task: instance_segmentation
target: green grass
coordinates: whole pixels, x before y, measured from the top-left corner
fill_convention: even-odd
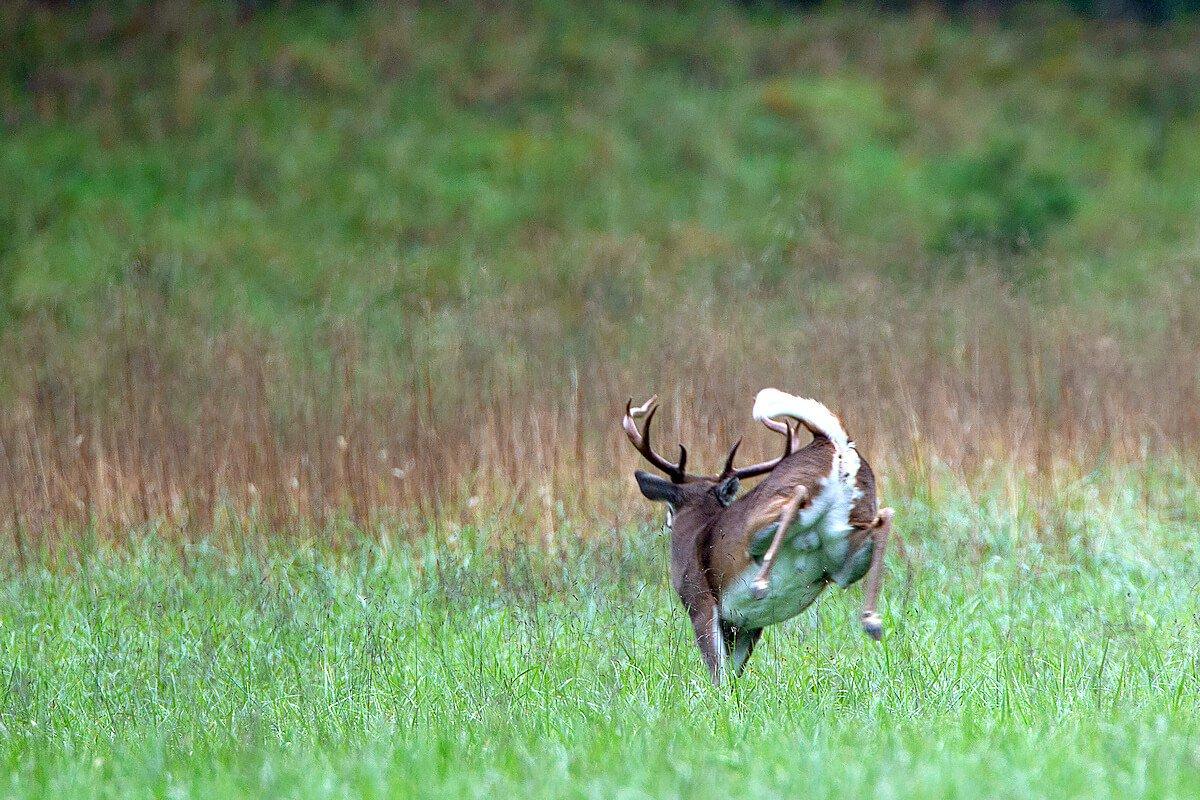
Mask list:
[[[902,527],[917,566],[910,581],[897,557],[885,589],[886,639],[876,646],[856,626],[859,589],[830,593],[810,613],[768,632],[744,679],[720,691],[709,686],[682,614],[665,581],[664,541],[657,532],[636,528],[551,555],[530,548],[487,553],[463,530],[458,544],[415,546],[362,543],[337,551],[276,539],[265,554],[237,556],[202,542],[181,549],[150,537],[129,552],[100,547],[9,574],[0,593],[0,785],[8,797],[496,797],[982,797],[1195,797],[1199,791],[1200,605],[1194,548],[1173,544],[1170,516],[1138,519],[1138,493],[1117,494],[1055,555],[1031,516],[994,506],[998,495],[974,503],[960,491],[933,506],[916,494],[900,499]]]

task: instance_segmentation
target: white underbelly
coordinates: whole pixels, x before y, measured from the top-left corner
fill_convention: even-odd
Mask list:
[[[722,591],[719,614],[723,620],[737,627],[758,628],[785,621],[801,613],[814,602],[828,583],[833,582],[845,588],[860,579],[869,565],[872,543],[869,537],[855,553],[850,552],[849,512],[856,495],[852,487],[843,492],[842,487],[826,485],[814,503],[802,511],[788,531],[777,554],[766,595],[756,600],[751,593],[751,585],[761,569],[760,555]],[[761,553],[776,531],[773,524],[751,537],[751,553]]]
[[[767,595],[760,600],[752,596],[750,587],[761,566],[755,562],[740,574],[721,596],[720,617],[734,626],[755,629],[787,620],[801,613],[815,601],[827,583],[823,566],[815,555],[781,551],[775,562]]]

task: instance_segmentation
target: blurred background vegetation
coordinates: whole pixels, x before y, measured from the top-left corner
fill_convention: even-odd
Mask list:
[[[1200,443],[1197,211],[1200,200],[1200,32],[1184,4],[922,5],[900,8],[743,3],[236,4],[165,2],[119,4],[6,3],[0,13],[0,322],[5,525],[42,531],[56,519],[122,525],[159,519],[207,525],[226,508],[308,520],[343,514],[364,526],[380,512],[459,515],[479,502],[556,524],[575,518],[621,519],[631,461],[615,431],[627,395],[665,394],[676,418],[663,436],[680,436],[712,463],[743,430],[757,447],[775,446],[746,425],[752,392],[771,383],[821,397],[841,411],[873,460],[919,476],[939,464],[966,478],[999,462],[1074,473],[1153,452],[1186,462]]]

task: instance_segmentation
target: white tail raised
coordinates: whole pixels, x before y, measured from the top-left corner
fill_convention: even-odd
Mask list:
[[[772,388],[767,388],[760,391],[756,397],[752,413],[755,420],[762,422],[779,417],[787,417],[797,420],[815,435],[826,436],[834,445],[837,453],[832,474],[853,486],[860,464],[860,459],[854,444],[849,438],[838,417],[818,400],[800,397]]]

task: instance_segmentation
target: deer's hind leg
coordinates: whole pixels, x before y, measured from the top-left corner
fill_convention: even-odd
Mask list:
[[[762,600],[768,592],[770,575],[780,546],[799,509],[805,504],[808,498],[807,488],[801,486],[783,508],[772,542],[764,556],[760,570],[751,585],[751,596],[757,600]]]
[[[878,642],[882,637],[882,623],[877,608],[881,585],[885,551],[895,510],[889,508],[880,509],[874,525],[868,533],[873,543],[870,565],[867,572],[861,623],[865,633]]]

